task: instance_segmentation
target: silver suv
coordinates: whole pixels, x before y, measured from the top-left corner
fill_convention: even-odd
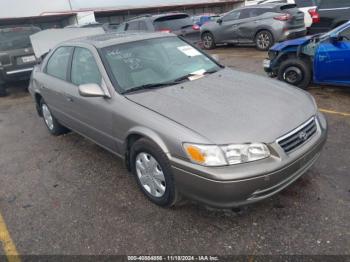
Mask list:
[[[304,19],[304,13],[299,10],[295,4],[265,4],[246,7],[234,10],[224,15],[215,22],[208,23],[201,27],[201,35],[203,46],[207,49],[211,49],[215,48],[216,44],[230,43],[237,44],[255,43],[258,50],[267,50],[276,42],[283,41],[287,39],[299,37],[306,35],[306,29]]]

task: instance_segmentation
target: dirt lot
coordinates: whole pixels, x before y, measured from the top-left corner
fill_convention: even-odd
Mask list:
[[[74,133],[59,137],[50,136],[42,121],[36,114],[31,98],[20,86],[11,88],[9,97],[0,98],[0,210],[14,244],[20,254],[232,254],[350,254],[350,145],[350,88],[345,88],[313,86],[310,91],[315,97],[321,109],[326,111],[330,127],[329,139],[321,158],[307,174],[283,192],[263,202],[237,210],[215,210],[193,203],[171,209],[162,209],[150,203],[137,188],[136,183],[119,160],[109,153]],[[251,48],[228,47],[214,50],[222,59],[222,63],[236,69],[264,75],[261,64],[266,54]]]

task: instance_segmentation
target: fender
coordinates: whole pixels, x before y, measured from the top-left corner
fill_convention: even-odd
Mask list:
[[[168,148],[161,137],[154,131],[146,127],[140,126],[136,126],[129,130],[129,131],[125,137],[123,147],[124,151],[123,153],[127,152],[127,138],[131,135],[139,135],[145,137],[149,139],[159,146],[165,154],[168,154],[169,153],[169,149]]]

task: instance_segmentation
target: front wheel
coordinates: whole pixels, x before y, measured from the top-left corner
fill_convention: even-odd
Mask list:
[[[143,138],[135,142],[131,148],[130,157],[131,169],[136,178],[138,185],[148,199],[159,206],[168,207],[175,205],[179,200],[179,196],[175,187],[171,167],[168,158],[160,148],[148,139]]]
[[[204,48],[209,50],[210,49],[214,49],[216,47],[215,40],[213,34],[209,33],[211,32],[207,32],[203,34],[202,37],[201,37]]]
[[[266,51],[270,49],[274,44],[274,40],[273,36],[270,31],[264,30],[259,32],[258,32],[255,38],[255,41],[257,49],[262,51]]]
[[[312,75],[312,74],[309,63],[302,59],[292,58],[287,60],[282,63],[278,72],[278,79],[285,82],[303,89],[307,89],[307,88],[311,81]]]

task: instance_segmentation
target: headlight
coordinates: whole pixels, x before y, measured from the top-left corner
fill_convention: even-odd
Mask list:
[[[189,144],[185,143],[184,146],[185,151],[192,162],[198,164],[206,166],[222,166],[227,165],[227,162],[224,156],[224,154],[222,150],[219,146],[213,145],[201,145]]]
[[[226,157],[227,160],[230,165],[260,160],[266,158],[270,156],[270,152],[268,148],[265,144],[259,143],[255,143],[251,144],[231,145],[230,145],[222,147],[225,153]]]
[[[270,156],[270,152],[268,148],[265,144],[260,143],[242,144],[235,144],[223,146],[211,145],[201,145],[185,143],[184,146],[185,151],[189,158],[193,163],[199,164],[205,166],[220,166],[231,165],[249,162],[260,160],[266,158]]]

